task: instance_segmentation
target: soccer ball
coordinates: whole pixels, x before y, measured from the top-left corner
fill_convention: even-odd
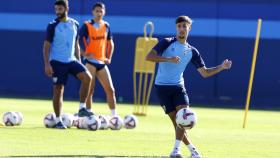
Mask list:
[[[73,124],[74,118],[75,117],[71,114],[67,113],[63,113],[62,116],[62,122],[67,128],[71,128]]]
[[[77,115],[76,117],[74,113],[73,118],[72,126],[78,127],[76,126],[78,126],[79,118]]]
[[[100,121],[101,121],[101,125],[99,129],[106,130],[104,129],[108,129],[109,125],[109,118],[108,117],[103,115],[100,115],[98,116]]]
[[[4,122],[6,126],[14,126],[18,124],[19,120],[18,115],[14,112],[6,112],[3,116],[3,122]]]
[[[127,115],[126,117],[125,115],[124,122],[124,127],[127,129],[132,129],[136,127],[138,122],[137,118],[135,117],[137,116],[131,115]]]
[[[76,124],[76,127],[79,129],[87,129],[87,122],[88,118],[86,117],[78,117],[78,118],[75,122],[74,124]]]
[[[101,125],[101,123],[100,119],[96,116],[92,115],[93,116],[87,117],[86,123],[87,121],[87,129],[90,130],[95,131],[99,129]]]
[[[109,121],[109,125],[110,129],[115,130],[120,130],[122,128],[123,124],[123,120],[120,116],[116,115],[114,116],[112,116]]]
[[[196,115],[191,109],[187,108],[182,108],[184,109],[181,109],[177,112],[176,117],[176,121],[177,125],[186,129],[190,129],[194,127],[197,121]]]
[[[56,117],[54,113],[51,113],[47,114],[44,118],[44,123],[45,127],[49,128],[53,128],[55,126],[56,122],[55,121]]]
[[[21,125],[23,121],[23,114],[20,112],[14,112],[17,114],[18,118],[18,123],[15,125]]]

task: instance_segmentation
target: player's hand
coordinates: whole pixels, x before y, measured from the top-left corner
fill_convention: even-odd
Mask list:
[[[52,77],[53,71],[53,70],[50,64],[46,64],[48,65],[45,65],[45,73],[48,77]]]
[[[176,63],[180,62],[180,57],[179,56],[175,56],[170,58],[170,62]]]
[[[222,64],[221,65],[221,66],[223,70],[228,69],[230,69],[232,64],[232,61],[227,59],[225,60],[224,60]]]
[[[108,65],[111,63],[111,60],[107,58],[104,60],[104,62],[107,66]]]

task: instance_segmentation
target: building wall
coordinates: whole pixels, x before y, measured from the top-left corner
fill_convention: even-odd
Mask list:
[[[198,2],[193,0],[104,0],[107,10],[106,19],[110,22],[116,47],[112,63],[109,67],[115,86],[118,102],[133,102],[133,82],[132,77],[136,37],[143,36],[143,26],[146,21],[152,21],[155,25],[155,32],[154,36],[160,39],[175,35],[175,27],[174,20],[179,15],[189,15],[194,21],[188,42],[200,51],[208,67],[215,66],[220,63],[226,58],[233,60],[233,66],[231,70],[204,80],[196,71],[194,67],[190,64],[185,72],[184,76],[191,103],[196,104],[221,105],[242,107],[245,101],[250,73],[251,63],[258,18],[262,18],[263,22],[252,95],[252,107],[259,108],[279,108],[280,80],[280,73],[277,68],[278,64],[280,41],[280,2],[276,0],[249,0],[245,1],[239,0],[202,0]],[[51,80],[44,75],[42,48],[46,26],[55,17],[52,0],[10,0],[0,2],[0,48],[1,52],[0,85],[0,96],[25,97],[51,98]],[[70,4],[70,16],[78,20],[80,24],[91,17],[91,9],[93,2],[86,0],[72,0]],[[71,77],[65,91],[65,98],[78,99],[79,82]],[[96,100],[105,100],[105,94],[98,83],[94,96]],[[155,103],[159,102],[153,89],[150,102]]]

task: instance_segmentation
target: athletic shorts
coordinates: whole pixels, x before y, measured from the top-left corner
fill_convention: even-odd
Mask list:
[[[189,105],[189,99],[184,86],[180,85],[155,85],[156,91],[157,94],[160,102],[160,104],[164,110],[166,114],[168,114],[176,110],[176,107],[182,105]]]
[[[77,73],[78,74],[82,72],[86,72],[87,71],[86,67],[79,62],[77,61],[73,61],[69,63],[65,63],[54,60],[53,59],[50,63],[54,72],[52,77],[54,86],[55,85],[66,85],[68,78],[68,74],[70,74],[74,76],[75,77],[77,77]]]
[[[96,69],[96,71],[100,71],[102,69],[107,65],[105,64],[95,63],[90,61],[86,59],[85,62],[95,67]]]

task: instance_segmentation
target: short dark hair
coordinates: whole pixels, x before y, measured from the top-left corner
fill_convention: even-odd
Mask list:
[[[93,11],[96,7],[100,7],[105,10],[105,4],[101,2],[98,2],[94,4],[92,8]]]
[[[55,5],[61,5],[65,7],[66,9],[68,6],[68,0],[56,0]]]
[[[178,16],[176,20],[176,24],[179,23],[183,22],[187,22],[191,27],[192,23],[192,20],[189,16],[181,15],[183,16]]]

